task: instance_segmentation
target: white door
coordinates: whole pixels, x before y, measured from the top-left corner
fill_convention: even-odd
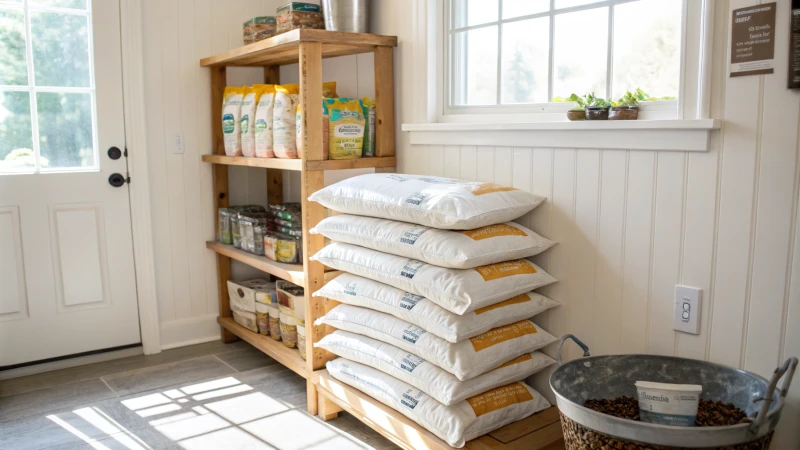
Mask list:
[[[132,243],[128,185],[114,187],[108,182],[113,173],[126,175],[126,158],[112,159],[107,152],[111,146],[124,150],[119,0],[0,0],[0,370],[28,363],[140,343]]]

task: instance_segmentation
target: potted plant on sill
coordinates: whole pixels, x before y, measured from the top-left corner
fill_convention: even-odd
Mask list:
[[[634,94],[628,91],[625,95],[612,105],[609,116],[609,120],[638,120],[639,101],[648,98],[646,94],[638,88]]]
[[[577,95],[573,93],[571,96],[566,99],[558,98],[553,99],[556,101],[570,102],[574,102],[576,105],[567,111],[567,116],[568,120],[573,121],[585,120],[586,116],[585,109],[586,111],[586,102],[584,98]]]
[[[609,116],[609,110],[611,106],[609,101],[600,97],[596,97],[594,93],[590,93],[585,97],[586,107],[586,114],[585,116],[586,120],[607,120]]]

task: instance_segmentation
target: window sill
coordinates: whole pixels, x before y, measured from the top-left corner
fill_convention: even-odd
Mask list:
[[[402,124],[402,130],[410,133],[410,143],[428,145],[459,145],[570,148],[686,151],[707,151],[710,132],[720,128],[722,121],[714,119],[694,119],[688,120],[594,121],[521,123],[442,123]]]

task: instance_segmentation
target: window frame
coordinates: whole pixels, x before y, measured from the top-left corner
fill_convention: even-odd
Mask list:
[[[435,20],[440,28],[437,32],[437,49],[432,49],[443,56],[440,61],[441,78],[437,84],[440,88],[439,106],[437,116],[439,122],[469,122],[473,121],[492,122],[507,119],[509,114],[513,114],[516,121],[533,122],[563,120],[563,115],[572,107],[572,103],[551,102],[537,103],[501,104],[502,96],[502,32],[503,24],[545,17],[549,17],[550,23],[549,36],[548,98],[553,98],[553,76],[555,19],[557,15],[606,7],[609,7],[608,22],[608,41],[606,85],[607,92],[610,97],[613,80],[613,32],[614,6],[641,0],[606,0],[567,8],[555,9],[555,0],[550,0],[550,8],[544,12],[506,19],[502,18],[502,0],[498,1],[498,20],[470,26],[455,28],[456,18],[452,13],[455,0],[440,0],[438,11],[441,15],[440,20]],[[486,28],[497,26],[498,45],[497,54],[497,99],[494,105],[453,105],[455,82],[455,56],[452,51],[453,39],[456,33],[474,29]],[[641,102],[640,107],[640,119],[684,119],[686,85],[687,47],[688,17],[699,10],[687,0],[681,0],[682,6],[681,22],[680,65],[680,75],[678,100],[651,102]],[[705,4],[710,0],[704,0],[700,10],[707,15],[713,14]],[[701,109],[698,104],[698,118]]]
[[[30,108],[32,148],[34,155],[35,164],[33,168],[28,167],[17,170],[0,171],[0,176],[9,175],[100,172],[100,163],[96,95],[95,65],[94,56],[92,0],[86,0],[86,10],[30,4],[29,0],[0,0],[0,8],[7,9],[14,9],[22,11],[24,16],[25,36],[25,52],[27,76],[27,84],[15,85],[0,85],[0,92],[27,92],[29,96]],[[87,32],[89,83],[89,87],[45,86],[36,86],[35,78],[30,11],[77,15],[87,17]],[[65,94],[76,93],[89,95],[91,112],[93,164],[90,166],[72,167],[41,168],[40,160],[41,156],[38,111],[36,93],[54,93]]]

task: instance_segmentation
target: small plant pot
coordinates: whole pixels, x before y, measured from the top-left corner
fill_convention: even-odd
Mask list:
[[[567,116],[568,120],[573,121],[580,121],[585,120],[586,116],[585,110],[570,110],[567,112]]]
[[[609,116],[609,107],[586,107],[585,120],[608,120]]]
[[[611,120],[637,120],[639,110],[637,106],[621,106],[617,107],[612,107],[610,111],[608,119]]]

